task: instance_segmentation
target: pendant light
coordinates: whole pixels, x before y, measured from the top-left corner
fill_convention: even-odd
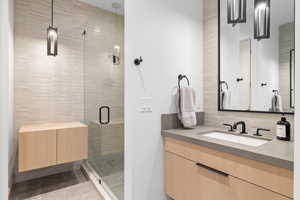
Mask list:
[[[53,0],[51,2],[51,25],[48,27],[47,32],[47,55],[50,56],[57,56],[58,50],[58,41],[57,43],[58,37],[58,29],[54,27],[53,26],[53,10],[54,4]]]
[[[246,16],[247,5],[246,0],[227,0],[227,23],[229,24],[233,24],[233,26],[237,24],[238,23],[246,23]]]
[[[255,0],[254,20],[254,38],[258,40],[271,38],[270,37],[270,0]]]

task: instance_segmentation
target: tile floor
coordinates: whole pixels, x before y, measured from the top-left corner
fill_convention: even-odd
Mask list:
[[[92,184],[80,169],[79,170],[71,171],[49,176],[27,181],[15,184],[12,189],[10,200],[103,200],[97,191]]]

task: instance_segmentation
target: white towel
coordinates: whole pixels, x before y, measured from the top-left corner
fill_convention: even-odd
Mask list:
[[[276,112],[283,112],[282,98],[281,95],[276,94],[274,95],[273,96],[271,102],[271,111]]]
[[[185,128],[193,128],[197,125],[196,112],[195,114],[196,97],[194,89],[190,87],[182,87],[179,92],[179,90],[178,89],[177,100],[178,117],[182,124]]]
[[[278,103],[278,108],[279,112],[283,112],[282,98],[281,95],[277,95]]]
[[[231,109],[231,93],[230,91],[226,89],[222,89],[220,95],[220,105],[221,109]]]

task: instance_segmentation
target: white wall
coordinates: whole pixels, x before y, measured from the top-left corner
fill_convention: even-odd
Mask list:
[[[203,76],[203,4],[201,0],[191,0],[187,1],[177,0],[132,0],[125,3],[125,55],[126,59],[125,66],[125,199],[130,200],[162,200],[166,199],[164,194],[163,177],[163,142],[160,129],[161,128],[160,119],[162,113],[171,113],[175,112],[174,96],[173,95],[177,85],[177,76],[181,73],[186,74],[190,77],[192,86],[196,89],[198,97],[199,111],[203,109],[203,88],[202,84]],[[147,104],[152,104],[153,108],[153,113],[140,113],[138,109],[144,96],[152,98]],[[139,56],[143,56],[144,61],[140,67],[135,67],[132,60]]]
[[[14,1],[10,0],[2,0],[0,3],[0,100],[1,98],[0,105],[0,157],[1,161],[0,170],[0,199],[7,199],[8,193],[8,177],[11,171],[12,165],[9,164],[10,158],[12,158],[13,152],[13,89],[13,29]]]
[[[300,85],[300,71],[299,67],[300,61],[300,50],[299,52],[300,46],[300,40],[299,36],[300,32],[300,2],[296,1],[296,28],[296,34],[295,32],[296,38],[296,66],[296,73],[295,71],[296,79],[295,77],[296,83],[296,93],[295,91],[296,96],[295,103],[296,103],[295,118],[295,133],[298,133],[300,130]],[[294,170],[295,174],[295,185],[294,189],[295,193],[295,200],[300,200],[300,148],[300,138],[298,134],[295,134],[295,154],[294,152],[295,164]]]

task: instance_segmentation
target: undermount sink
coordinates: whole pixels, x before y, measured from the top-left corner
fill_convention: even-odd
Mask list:
[[[267,143],[269,141],[264,139],[260,139],[243,136],[235,135],[227,133],[217,132],[211,132],[209,133],[203,135],[203,136],[216,139],[223,140],[235,143],[237,143],[250,146],[257,147]]]

